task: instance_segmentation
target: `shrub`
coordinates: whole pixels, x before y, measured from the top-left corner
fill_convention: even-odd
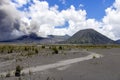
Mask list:
[[[22,68],[19,64],[18,66],[16,66],[15,76],[18,77],[22,76],[21,75],[21,72]]]
[[[43,44],[42,46],[43,50],[45,47]]]
[[[59,52],[57,48],[55,48],[57,47],[53,48],[53,54],[58,54],[58,52]]]
[[[97,56],[93,56],[93,59],[97,58],[95,57]]]
[[[62,46],[59,46],[59,50],[62,50],[63,49]]]
[[[6,77],[10,77],[10,73],[9,71],[6,75]]]
[[[35,49],[35,53],[38,54],[39,53],[38,49]]]
[[[30,57],[32,57],[34,55],[39,54],[33,51],[30,51],[26,53],[25,56]]]

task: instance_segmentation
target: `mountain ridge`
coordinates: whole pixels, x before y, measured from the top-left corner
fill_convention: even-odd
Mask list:
[[[118,40],[114,41],[118,44],[120,44],[120,39]]]
[[[69,38],[71,36],[66,35],[62,36],[53,35],[49,35],[46,37],[40,37],[33,33],[32,33],[28,35],[24,35],[17,38],[8,40],[0,41],[0,43],[38,43],[47,44],[56,43],[62,41],[63,41]]]

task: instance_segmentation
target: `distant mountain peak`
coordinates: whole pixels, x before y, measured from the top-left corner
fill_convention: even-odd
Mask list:
[[[120,39],[118,40],[114,41],[118,44],[120,44]]]
[[[107,44],[114,43],[114,41],[108,38],[100,33],[93,29],[83,29],[85,30],[81,30],[74,34],[72,37],[65,41],[66,43],[79,44]]]

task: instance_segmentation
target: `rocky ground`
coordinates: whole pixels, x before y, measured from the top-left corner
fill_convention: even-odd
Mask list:
[[[84,49],[80,49],[72,48],[74,49],[60,50],[59,49],[59,54],[52,54],[51,55],[52,51],[48,49],[42,49],[38,54],[26,57],[27,56],[21,56],[21,55],[17,53],[5,54],[0,55],[0,80],[120,80],[120,69],[119,71],[120,65],[120,48],[108,48],[102,49],[102,48]],[[15,70],[17,65],[20,65],[23,69],[20,77],[15,77],[14,74]],[[86,56],[88,56],[93,53],[101,55],[98,58],[97,55],[93,55],[89,57]],[[9,72],[10,76],[6,76]],[[88,59],[87,61],[86,57],[90,59]],[[84,59],[82,62],[81,59]],[[30,70],[28,73],[28,69]],[[32,70],[33,68],[33,72]],[[25,71],[27,72],[24,72]]]

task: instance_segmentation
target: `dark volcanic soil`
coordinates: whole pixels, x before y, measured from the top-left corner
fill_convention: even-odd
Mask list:
[[[25,75],[21,76],[21,80],[120,80],[120,48],[112,48],[110,49],[92,49],[88,50],[88,51],[93,52],[104,55],[105,56],[101,58],[97,58],[84,61],[68,65],[51,69],[46,70],[38,72],[32,73],[32,72],[28,74],[23,74]],[[41,56],[37,55],[32,57],[26,58],[25,58],[21,61],[17,61],[17,62],[13,60],[12,62],[12,60],[5,62],[0,61],[0,73],[5,71],[15,70],[16,65],[19,64],[25,68],[35,66],[44,65],[57,62],[58,61],[69,59],[81,57],[87,56],[89,54],[82,50],[76,50],[72,49],[74,50],[66,51],[67,54],[59,54],[53,55]],[[19,79],[13,76],[7,78],[3,76],[3,77],[1,76],[0,80],[17,80]]]

